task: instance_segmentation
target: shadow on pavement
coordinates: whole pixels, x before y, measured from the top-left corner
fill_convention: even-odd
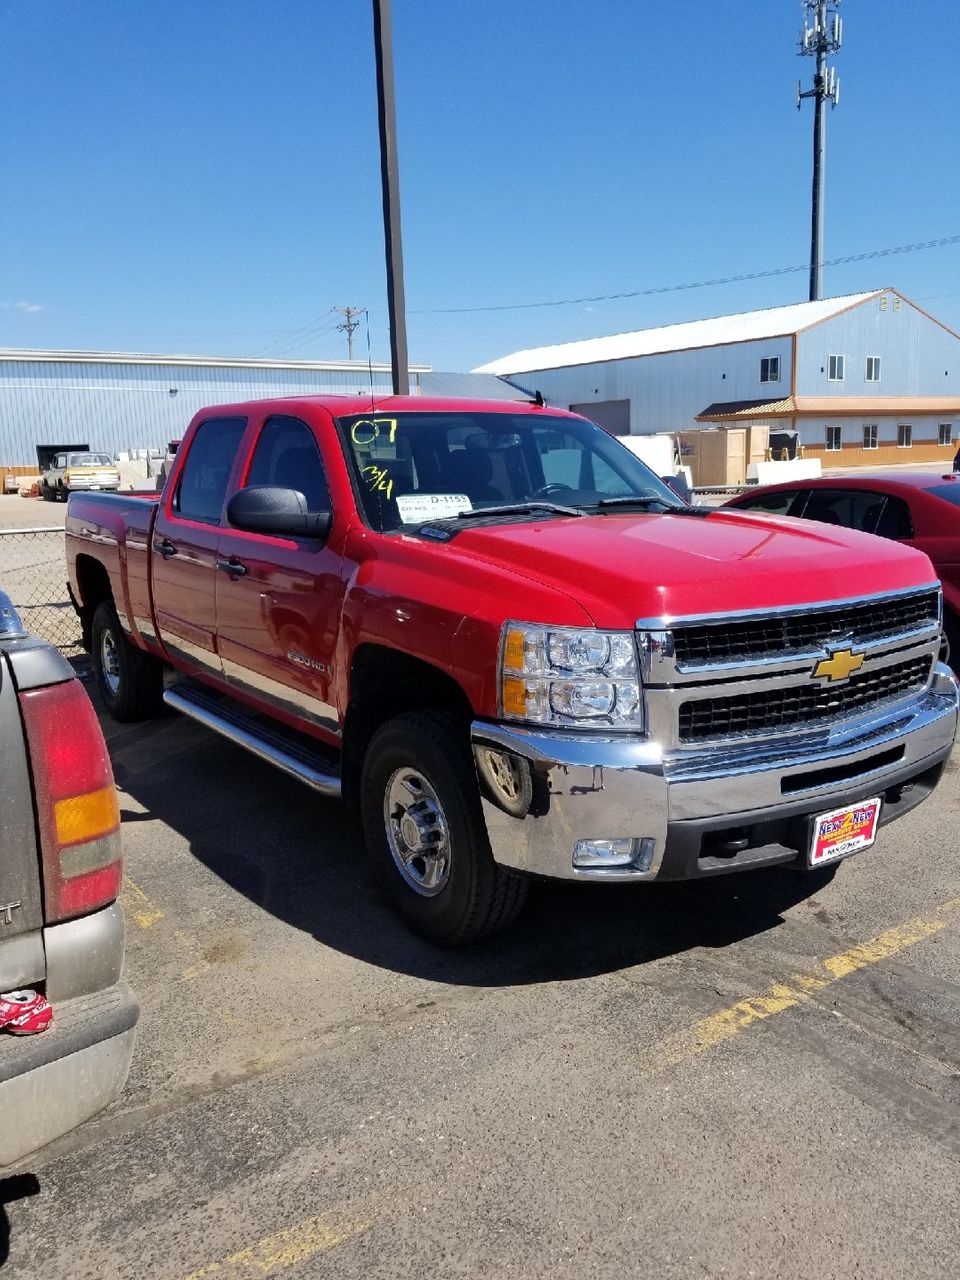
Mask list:
[[[6,1206],[28,1197],[37,1196],[40,1192],[40,1182],[34,1174],[23,1174],[0,1179],[0,1269],[4,1266],[10,1255],[10,1245],[11,1231]]]
[[[387,896],[370,876],[360,828],[337,802],[320,799],[300,784],[216,736],[169,713],[146,725],[118,726],[102,715],[119,786],[155,817],[188,840],[192,854],[231,887],[267,912],[332,948],[382,968],[431,980],[469,986],[513,985],[587,977],[700,947],[721,948],[780,926],[783,912],[815,893],[823,881],[777,869],[727,876],[712,881],[630,887],[536,883],[527,908],[511,930],[458,951],[442,951],[414,937],[393,914]],[[127,809],[124,822],[142,822],[145,816]]]

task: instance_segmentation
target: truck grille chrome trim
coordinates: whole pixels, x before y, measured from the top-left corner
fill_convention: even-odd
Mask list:
[[[851,676],[842,686],[826,687],[813,683],[790,686],[684,702],[679,708],[679,738],[682,743],[754,733],[768,733],[812,725],[820,721],[848,716],[886,701],[924,688],[932,671],[933,657],[925,656]]]
[[[940,624],[939,592],[935,590],[893,599],[883,599],[810,613],[775,614],[755,620],[683,626],[673,630],[674,650],[678,667],[684,669],[776,655],[779,659],[790,653],[800,654],[839,642],[848,642],[858,646],[925,631]]]
[[[831,731],[838,722],[849,723],[879,707],[909,696],[927,687],[941,641],[942,599],[937,583],[922,587],[818,605],[671,619],[646,619],[637,634],[649,732],[667,750],[688,748],[698,743]]]

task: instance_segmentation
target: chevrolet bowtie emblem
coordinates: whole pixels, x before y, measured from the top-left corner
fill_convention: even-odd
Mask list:
[[[849,649],[835,651],[830,658],[823,659],[818,662],[813,673],[814,678],[825,679],[831,682],[844,680],[860,669],[864,661],[864,653],[855,654]]]

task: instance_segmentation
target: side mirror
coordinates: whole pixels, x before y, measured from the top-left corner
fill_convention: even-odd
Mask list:
[[[231,525],[242,530],[270,535],[306,538],[325,538],[330,531],[333,517],[330,511],[310,512],[304,493],[294,489],[275,486],[252,486],[236,492],[228,503],[227,514]]]

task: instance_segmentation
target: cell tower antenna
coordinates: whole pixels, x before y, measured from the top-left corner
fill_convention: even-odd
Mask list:
[[[822,269],[824,257],[823,235],[825,203],[825,171],[826,149],[825,105],[828,100],[834,108],[839,103],[839,79],[834,68],[826,66],[828,55],[837,53],[841,47],[843,23],[838,11],[841,0],[803,0],[805,15],[799,50],[800,56],[814,56],[816,60],[813,88],[803,91],[798,81],[797,104],[798,111],[804,99],[813,98],[814,108],[811,256],[809,294],[811,302],[822,297]]]

